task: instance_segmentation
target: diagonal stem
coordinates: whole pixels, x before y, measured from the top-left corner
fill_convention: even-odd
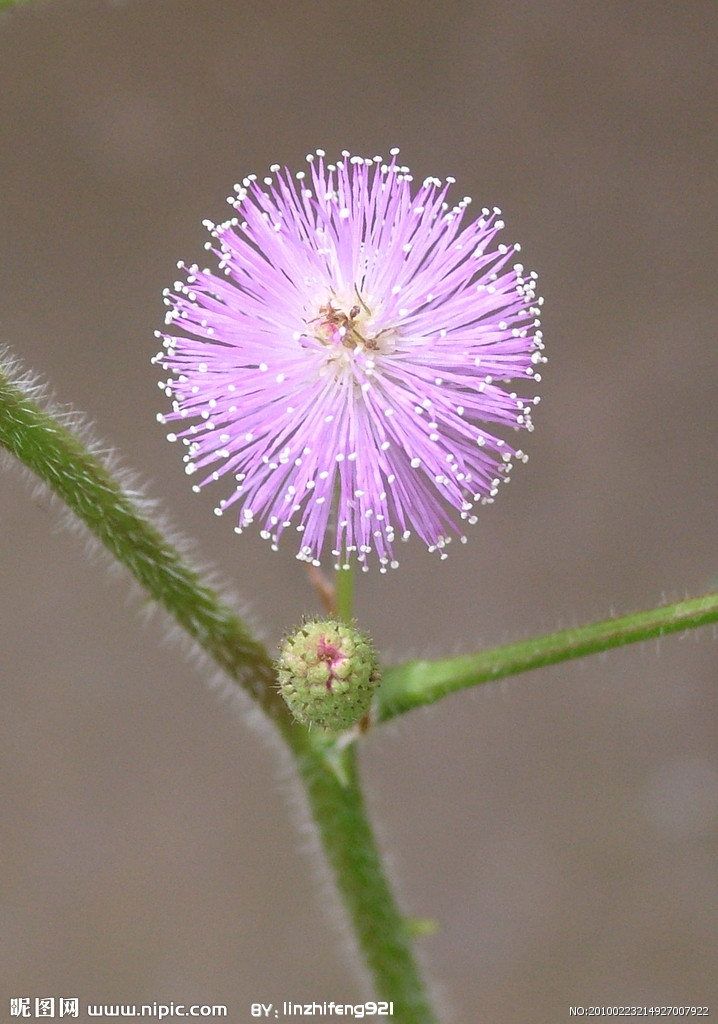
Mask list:
[[[415,661],[392,667],[385,672],[377,697],[376,722],[384,721],[415,708],[432,703],[454,692],[483,683],[633,643],[718,622],[718,593],[710,593],[700,597],[653,609],[561,631],[477,653],[433,661]]]
[[[278,693],[272,661],[263,645],[253,638],[239,617],[219,598],[149,517],[138,492],[123,486],[108,469],[106,464],[68,424],[68,415],[52,415],[33,400],[27,382],[14,382],[0,365],[0,445],[35,473],[68,507],[87,528],[206,653],[251,695],[282,728],[290,727],[290,716]]]

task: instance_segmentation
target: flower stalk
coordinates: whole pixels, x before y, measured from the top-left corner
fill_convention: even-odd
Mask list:
[[[343,567],[336,570],[335,579],[335,615],[342,621],[346,623],[351,623],[353,618],[353,590],[354,570],[351,564],[347,567]]]

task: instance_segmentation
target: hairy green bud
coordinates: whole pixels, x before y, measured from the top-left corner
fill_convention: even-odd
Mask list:
[[[307,725],[316,725],[335,731],[347,729],[359,721],[369,709],[374,691],[381,679],[376,653],[369,637],[353,626],[333,619],[307,621],[283,640],[277,662],[277,670],[281,693],[296,720]]]

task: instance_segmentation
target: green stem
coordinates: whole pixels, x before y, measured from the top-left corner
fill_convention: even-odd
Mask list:
[[[345,536],[340,546],[341,554],[338,560],[338,566],[335,573],[334,594],[334,613],[338,619],[346,623],[353,623],[353,595],[354,561],[346,550]],[[340,485],[338,477],[335,484],[334,503],[334,509],[337,516],[340,504]]]
[[[393,1020],[400,1024],[432,1024],[437,1020],[413,955],[411,928],[396,906],[367,817],[357,771],[355,743],[344,746],[319,740],[303,742],[296,735],[293,744],[299,770],[305,785],[313,815],[321,836],[323,846],[367,965],[371,971],[377,999],[394,1002]]]
[[[335,609],[337,617],[342,621],[347,623],[351,623],[353,618],[353,580],[354,570],[352,564],[348,569],[341,568],[336,570],[335,581]]]
[[[29,385],[12,381],[0,365],[0,444],[45,482],[153,598],[169,612],[177,622],[219,666],[244,687],[283,729],[289,728],[292,720],[278,693],[272,661],[264,647],[254,639],[237,615],[221,600],[147,516],[136,493],[123,487],[74,431],[65,425],[68,415],[59,418],[45,411],[31,398]]]
[[[453,692],[476,685],[568,660],[582,657],[617,647],[718,622],[718,593],[711,593],[698,598],[677,602],[673,604],[499,647],[473,654],[434,661],[414,661],[387,669],[377,695],[376,722],[385,721],[409,710],[432,703]]]

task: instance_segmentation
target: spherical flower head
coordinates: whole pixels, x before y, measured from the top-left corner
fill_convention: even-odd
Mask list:
[[[281,693],[296,720],[306,725],[317,725],[333,731],[345,730],[359,721],[369,709],[374,691],[380,680],[377,658],[370,638],[353,626],[331,619],[308,621],[283,641],[277,663],[277,671]]]
[[[520,396],[507,384],[538,381],[543,356],[535,275],[514,260],[520,246],[499,244],[500,210],[484,208],[475,220],[467,219],[468,197],[450,207],[445,198],[452,182],[428,178],[418,188],[393,149],[391,162],[344,155],[336,164],[326,164],[322,150],[309,159],[309,171],[294,175],[273,165],[271,177],[246,177],[230,201],[236,215],[221,225],[208,224],[222,274],[193,265],[166,295],[168,331],[155,361],[172,375],[160,384],[172,401],[172,411],[158,419],[178,422],[181,429],[167,436],[184,441],[186,472],[200,476],[196,489],[225,477],[232,485],[215,510],[218,516],[233,507],[239,533],[254,520],[275,548],[283,532],[293,526],[300,534],[298,557],[318,565],[329,547],[336,567],[378,559],[382,570],[396,565],[395,542],[414,533],[441,556],[452,533],[461,533],[459,521],[476,522],[476,506],[492,502],[514,459],[527,460],[500,433],[531,429],[531,408],[539,399]]]

